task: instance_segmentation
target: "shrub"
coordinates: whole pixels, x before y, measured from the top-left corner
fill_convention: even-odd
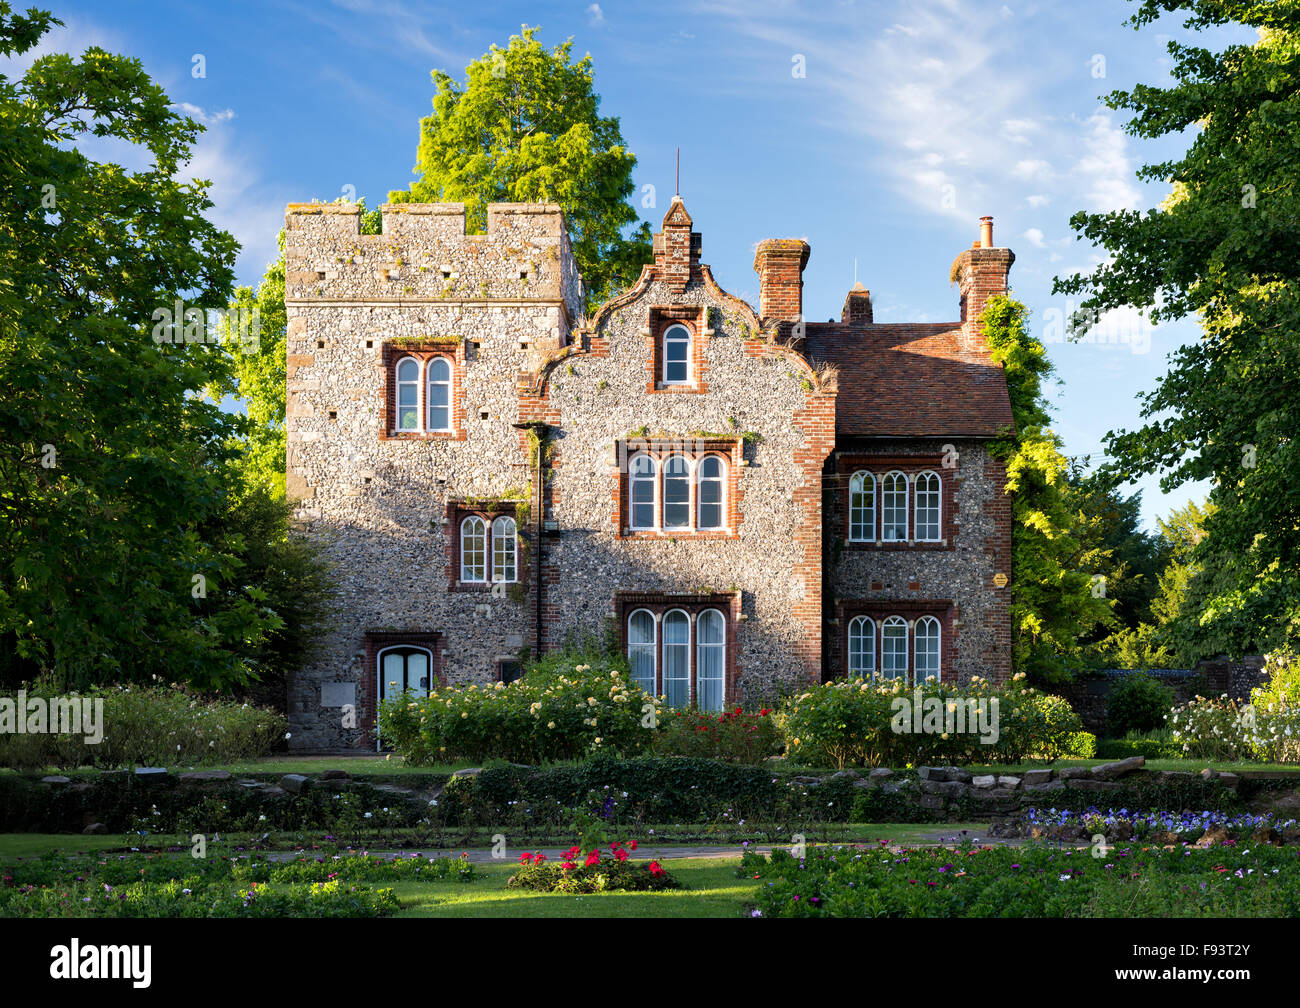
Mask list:
[[[380,734],[411,764],[494,758],[523,763],[537,763],[570,759],[601,752],[630,753],[649,747],[652,737],[647,714],[658,710],[659,702],[631,682],[623,669],[578,664],[555,674],[534,671],[509,684],[483,688],[473,685],[440,689],[420,699],[405,695],[386,700],[379,707]]]
[[[790,699],[780,710],[777,721],[786,737],[788,758],[806,766],[886,765],[897,766],[926,762],[945,764],[1015,762],[1031,757],[1055,760],[1083,744],[1081,721],[1064,699],[1028,688],[1021,673],[999,688],[978,677],[967,687],[931,683],[911,689],[901,682],[871,683],[860,680],[839,680],[816,687]],[[989,720],[981,725],[973,716],[976,704],[983,704]],[[918,696],[924,713],[913,716]]]
[[[1262,759],[1277,762],[1300,762],[1300,658],[1293,653],[1285,652],[1267,656],[1265,664],[1266,682],[1252,691],[1251,698],[1258,728],[1257,753]]]
[[[87,745],[84,735],[46,733],[34,734],[0,734],[0,764],[16,769],[73,768],[87,764],[104,769],[144,765],[191,765],[238,762],[267,754],[286,737],[287,720],[273,711],[243,703],[204,698],[179,686],[117,686],[96,688],[84,694],[60,694],[39,682],[26,688],[29,697],[77,696],[103,702],[103,741]]]
[[[1228,762],[1247,760],[1252,756],[1251,738],[1254,733],[1251,726],[1251,711],[1242,709],[1226,695],[1216,699],[1198,697],[1172,710],[1169,716],[1169,725],[1173,739],[1179,745],[1181,757]]]
[[[744,714],[741,707],[734,710],[717,714],[679,710],[665,712],[654,739],[653,751],[655,755],[700,757],[738,763],[757,764],[772,756],[780,754],[784,747],[772,711],[761,707],[757,713]]]
[[[1164,727],[1166,717],[1174,703],[1174,693],[1170,688],[1144,672],[1136,672],[1122,678],[1111,691],[1107,700],[1107,729],[1114,737],[1122,737],[1131,732],[1145,732]]]

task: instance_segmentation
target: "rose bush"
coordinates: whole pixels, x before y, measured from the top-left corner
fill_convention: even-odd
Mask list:
[[[444,687],[420,699],[406,695],[384,701],[379,708],[380,735],[413,765],[462,760],[478,761],[493,758],[531,764],[578,758],[604,752],[627,754],[649,749],[653,736],[652,724],[660,718],[660,701],[633,684],[624,669],[580,664],[552,674],[532,673],[507,685]]]

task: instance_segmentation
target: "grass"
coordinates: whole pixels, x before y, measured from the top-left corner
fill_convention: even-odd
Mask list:
[[[510,864],[481,866],[484,877],[474,882],[398,883],[393,887],[403,907],[398,917],[506,918],[664,918],[685,917],[734,918],[745,915],[747,906],[756,900],[758,882],[734,877],[738,858],[701,858],[666,862],[666,868],[689,889],[648,893],[607,893],[583,895],[549,894],[505,888],[516,867]]]

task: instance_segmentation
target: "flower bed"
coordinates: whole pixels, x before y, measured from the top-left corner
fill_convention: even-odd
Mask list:
[[[1126,917],[1291,917],[1300,913],[1300,852],[1291,848],[1223,843],[1205,849],[1132,845],[1112,847],[1099,857],[1091,850],[1060,849],[1038,843],[1019,847],[907,850],[828,848],[813,850],[800,860],[779,849],[769,858],[747,853],[740,870],[762,882],[754,917]]]
[[[995,834],[1005,836],[1026,836],[1056,840],[1085,840],[1100,836],[1108,843],[1136,840],[1162,844],[1205,842],[1227,839],[1275,844],[1300,842],[1300,820],[1268,814],[1231,813],[1209,810],[1195,812],[1149,811],[1092,807],[1085,810],[1028,809],[1019,823],[1012,823]]]
[[[627,842],[612,842],[607,852],[596,846],[584,854],[582,846],[576,845],[565,852],[563,860],[558,862],[549,860],[541,853],[524,852],[520,857],[520,868],[507,882],[507,888],[522,888],[545,892],[575,893],[580,894],[616,891],[658,891],[681,888],[681,884],[655,860],[644,862],[632,861],[630,852],[636,851],[637,844],[635,840]]]
[[[50,854],[37,858],[15,860],[0,870],[0,917],[377,917],[392,914],[400,907],[391,889],[357,884],[367,882],[474,880],[477,876],[468,858],[406,856],[388,859],[368,855],[302,858],[281,862],[212,854],[206,858],[140,853],[98,856]]]

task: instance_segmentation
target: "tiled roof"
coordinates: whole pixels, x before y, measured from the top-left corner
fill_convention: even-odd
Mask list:
[[[961,323],[846,324],[833,323],[805,323],[805,340],[799,347],[812,361],[827,361],[838,366],[837,429],[839,435],[869,437],[895,436],[902,437],[941,436],[992,437],[1013,423],[1003,368],[981,352],[963,350]]]

